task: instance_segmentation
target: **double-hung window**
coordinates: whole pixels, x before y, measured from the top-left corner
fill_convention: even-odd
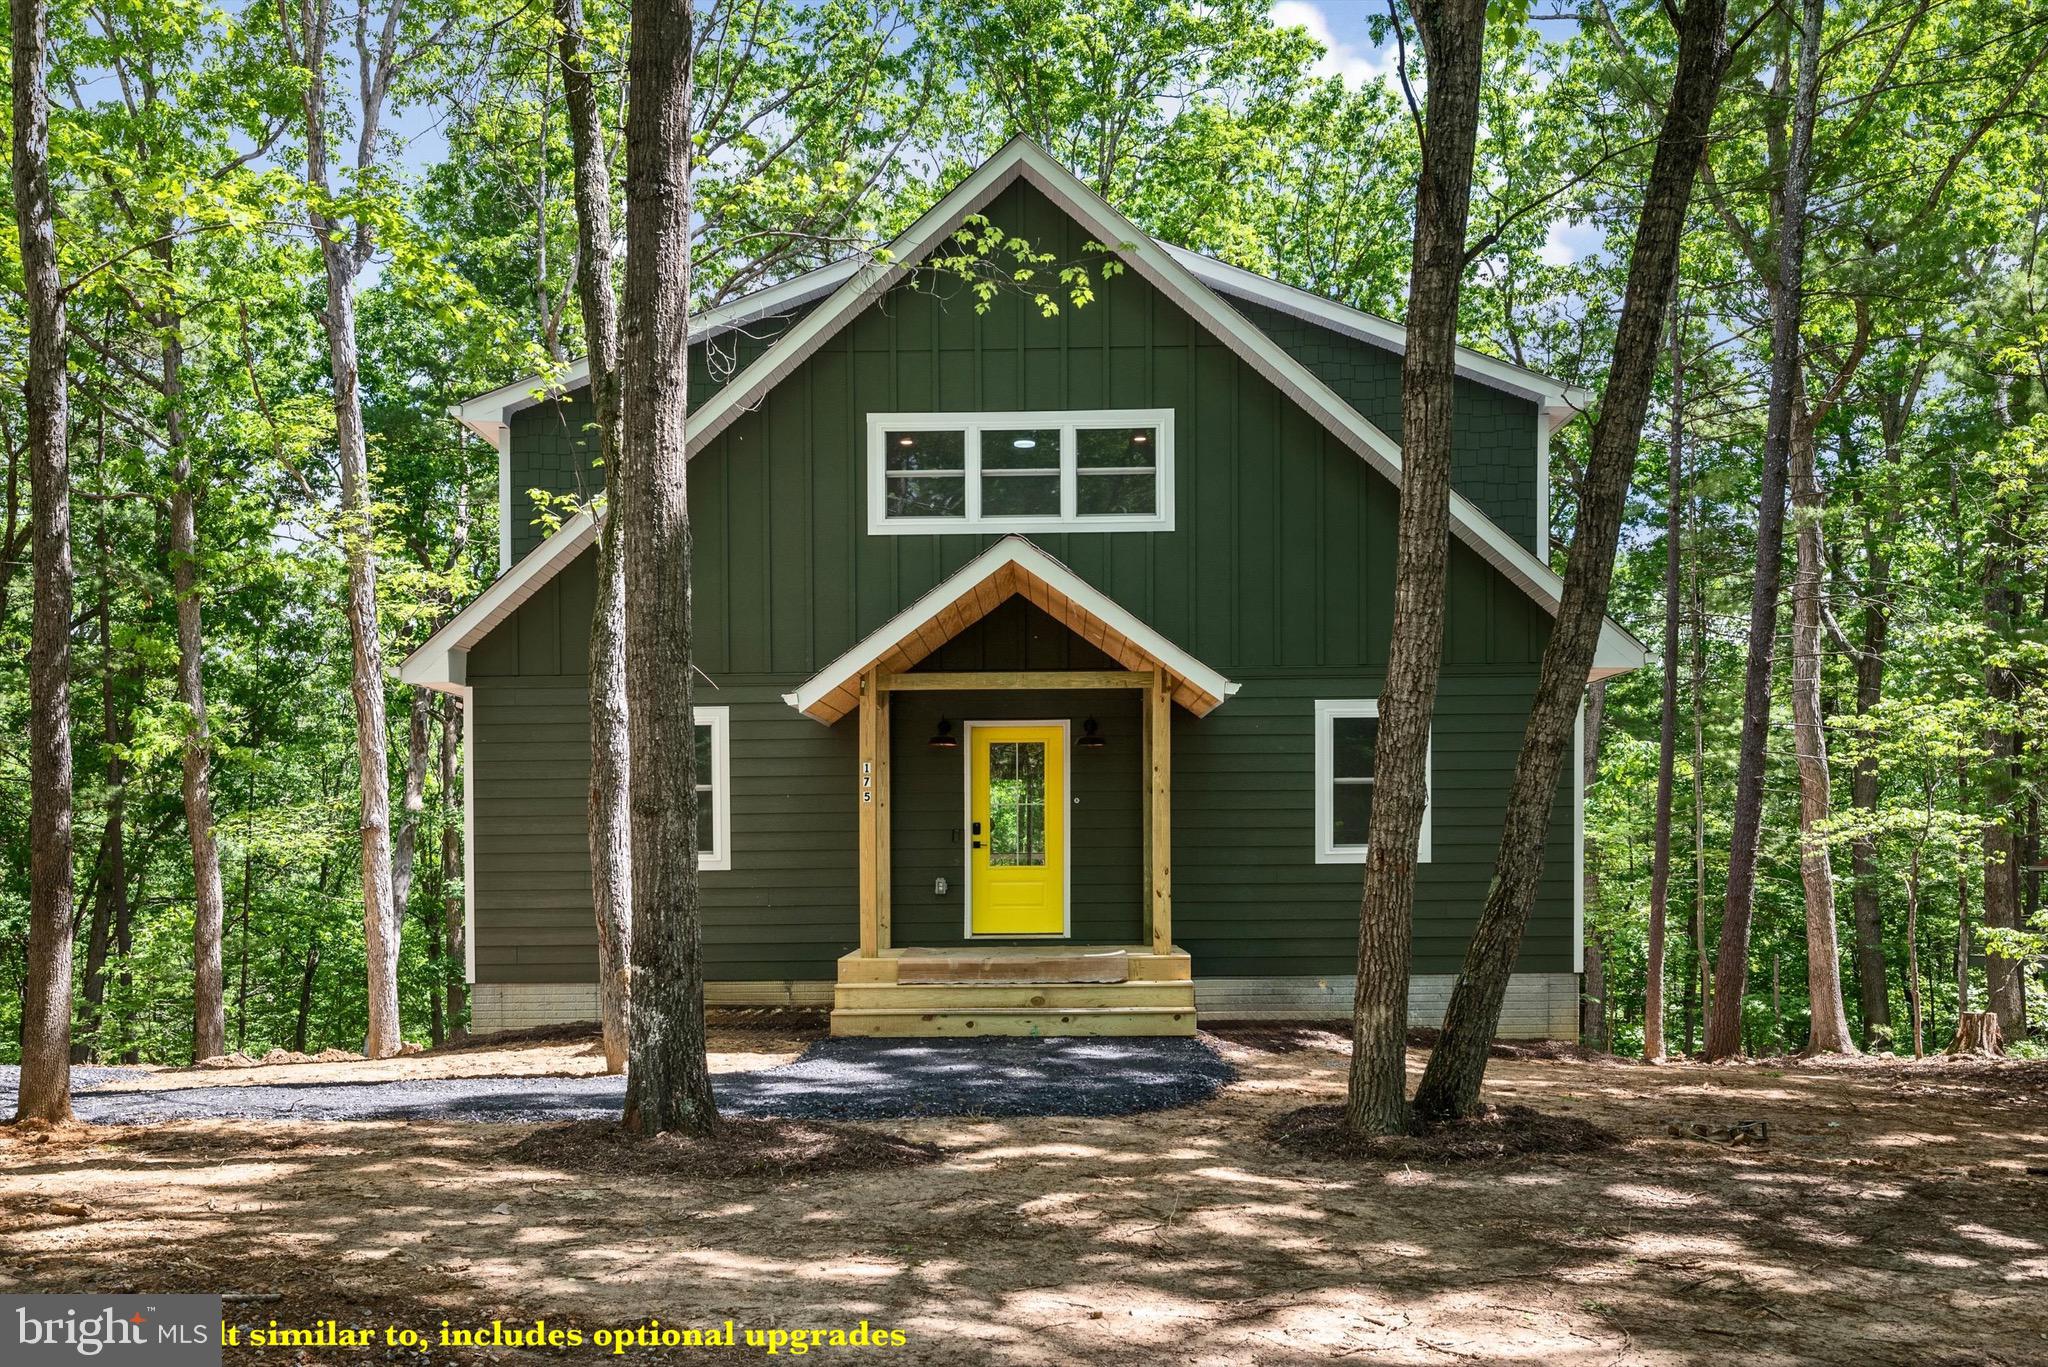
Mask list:
[[[971,528],[1016,532],[1170,530],[1173,524],[1173,411],[1165,409],[1062,412],[871,414],[868,420],[869,531],[887,534],[945,533]]]
[[[1315,782],[1316,860],[1320,863],[1362,863],[1365,859],[1376,777],[1375,770],[1379,710],[1377,699],[1321,700],[1315,704]],[[1418,847],[1418,859],[1425,862],[1430,859],[1429,756],[1425,757],[1425,806]]]
[[[693,708],[695,721],[698,863],[700,871],[731,870],[731,820],[729,708],[722,706]]]

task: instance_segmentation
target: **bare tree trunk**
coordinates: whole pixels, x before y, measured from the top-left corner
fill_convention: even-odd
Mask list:
[[[632,1010],[625,1124],[634,1133],[713,1132],[718,1126],[706,1055],[696,824],[697,811],[691,622],[691,542],[686,479],[687,370],[692,200],[690,127],[695,9],[693,0],[635,0],[632,11],[628,77],[633,94],[627,120],[627,254],[620,318],[620,394],[626,446],[620,489],[626,572],[626,674],[631,745]]]
[[[99,849],[83,898],[88,908],[87,955],[80,1026],[83,1035],[75,1035],[71,1047],[71,1059],[74,1064],[91,1062],[100,1057],[100,1041],[106,980],[105,967],[111,945],[111,907],[104,870],[111,830],[103,829]],[[117,813],[110,811],[107,820],[110,829],[117,820]]]
[[[1608,1000],[1603,944],[1598,936],[1589,932],[1584,946],[1585,980],[1582,1001],[1581,1036],[1587,1047],[1603,1051],[1611,1050],[1611,1033],[1607,1030]],[[1582,779],[1588,790],[1597,779],[1606,687],[1605,681],[1592,684],[1588,691],[1583,728]],[[1596,848],[1585,850],[1581,896],[1589,917],[1599,903],[1600,880]]]
[[[1877,844],[1873,828],[1851,839],[1852,914],[1859,1011],[1864,1024],[1866,1049],[1882,1038],[1889,1041],[1893,1022],[1886,969]],[[1857,717],[1866,718],[1881,703],[1889,639],[1890,552],[1877,518],[1859,489],[1857,504],[1862,514],[1865,568],[1862,601],[1862,642],[1855,660]],[[1918,374],[1902,396],[1879,400],[1884,444],[1883,469],[1888,480],[1899,464],[1904,432],[1917,396]],[[1880,793],[1880,775],[1875,755],[1858,757],[1851,778],[1851,802],[1866,826],[1874,828]]]
[[[302,71],[301,100],[305,137],[304,180],[316,197],[310,216],[321,255],[327,297],[320,314],[327,342],[340,478],[338,523],[347,570],[347,617],[352,643],[351,689],[355,712],[360,799],[361,883],[364,901],[367,1015],[366,1054],[374,1059],[394,1055],[401,1043],[401,1024],[397,974],[402,924],[391,896],[392,866],[387,760],[388,734],[383,663],[376,596],[378,572],[375,516],[360,395],[355,288],[373,243],[368,223],[359,220],[353,228],[328,213],[333,196],[329,166],[327,87],[332,0],[301,0],[295,24],[281,7],[281,29],[289,56]],[[391,0],[384,32],[372,50],[366,26],[359,31],[356,47],[364,105],[357,112],[355,171],[360,175],[372,168],[404,0]]]
[[[1374,787],[1362,896],[1346,1126],[1356,1133],[1396,1133],[1407,1129],[1406,1039],[1416,861],[1426,801],[1428,748],[1441,665],[1447,568],[1457,319],[1464,271],[1486,17],[1485,0],[1419,0],[1412,8],[1426,57],[1427,83],[1402,386],[1403,466],[1396,539],[1394,621],[1379,711]]]
[[[182,753],[182,794],[194,880],[194,990],[193,1057],[195,1061],[225,1053],[223,942],[225,910],[210,783],[210,735],[203,675],[204,641],[198,582],[197,494],[190,450],[185,440],[181,412],[183,348],[176,319],[168,319],[162,349],[162,386],[166,401],[166,441],[174,456],[170,538],[178,649],[177,693],[186,713]],[[168,239],[161,250],[166,257],[172,248]]]
[[[433,696],[428,689],[415,688],[409,701],[407,755],[403,776],[400,820],[393,844],[392,881],[391,896],[396,915],[402,920],[409,906],[415,870],[419,830],[425,807],[425,780],[431,757]]]
[[[1761,840],[1779,598],[1782,581],[1786,490],[1798,399],[1803,381],[1800,331],[1804,312],[1804,252],[1813,127],[1817,112],[1823,0],[1802,0],[1791,133],[1777,209],[1777,275],[1769,284],[1772,318],[1771,368],[1744,695],[1727,884],[1716,971],[1716,1003],[1709,1020],[1706,1049],[1709,1059],[1729,1058],[1740,1051],[1757,868]]]
[[[1910,858],[1907,880],[1906,942],[1907,956],[1905,971],[1911,1034],[1911,1048],[1914,1058],[1924,1057],[1924,1013],[1918,950],[1920,890],[1923,848],[1925,835],[1916,838]]]
[[[66,303],[59,275],[49,168],[49,106],[46,74],[48,15],[45,0],[11,0],[12,191],[21,256],[23,300],[29,345],[25,391],[31,480],[33,575],[29,737],[30,803],[30,902],[17,1119],[64,1123],[71,1119],[69,1066],[72,1001],[72,868],[73,774],[69,729],[70,645],[73,577],[70,544]]]
[[[1676,300],[1670,314],[1672,389],[1667,457],[1666,542],[1659,761],[1654,813],[1652,871],[1646,953],[1644,1058],[1649,1062],[1662,1061],[1667,1053],[1664,1032],[1664,986],[1675,780],[1680,632],[1680,577],[1682,565],[1684,405],[1683,302]]]
[[[1704,702],[1706,667],[1705,652],[1706,618],[1702,577],[1696,562],[1691,576],[1692,640],[1690,683],[1692,745],[1691,762],[1693,897],[1693,934],[1701,1029],[1700,1052],[1704,1052],[1705,1026],[1713,1011],[1712,960],[1708,945],[1705,840],[1705,801]]]
[[[1802,396],[1794,406],[1794,430],[1789,459],[1790,494],[1796,517],[1796,566],[1793,585],[1792,696],[1801,797],[1800,814],[1801,868],[1805,907],[1810,1034],[1803,1053],[1859,1053],[1849,1029],[1842,993],[1835,893],[1826,831],[1831,809],[1831,780],[1822,707],[1823,640],[1822,596],[1825,556],[1822,542],[1823,494],[1818,480],[1816,443]]]
[[[2020,817],[2016,806],[2018,738],[2014,731],[1995,722],[1986,731],[1985,799],[1990,818],[1981,838],[1984,857],[1982,921],[1988,932],[2021,928],[2020,844],[2015,830]],[[2000,503],[1992,515],[1984,572],[1984,622],[1995,640],[2011,641],[2018,627],[2018,594],[2013,584],[2016,543],[2010,510]],[[1995,952],[1987,936],[1986,974],[1987,1008],[1998,1015],[2004,1038],[2017,1041],[2027,1035],[2023,990],[2023,962]],[[1985,666],[1986,691],[1996,708],[2009,713],[2021,696],[2018,675],[2009,663],[1994,660]]]
[[[440,851],[443,886],[443,942],[450,969],[445,988],[445,1021],[450,1032],[465,1033],[467,956],[464,899],[470,894],[462,884],[464,869],[461,822],[463,809],[457,799],[457,764],[465,718],[459,699],[443,694],[440,763],[442,818]]]
[[[629,1047],[632,945],[631,757],[625,670],[625,571],[620,505],[626,482],[620,476],[621,434],[618,364],[617,310],[612,283],[613,262],[609,170],[596,91],[590,73],[581,0],[554,0],[572,147],[578,236],[577,282],[585,323],[591,389],[608,504],[597,553],[598,587],[590,634],[589,685],[591,760],[587,818],[593,901],[599,949],[599,1007],[608,1072],[624,1071]]]
[[[1958,1019],[1971,1013],[1971,990],[1969,970],[1971,950],[1970,905],[1969,890],[1965,866],[1959,863],[1957,871],[1958,899],[1958,925],[1955,962]]]
[[[1478,1110],[1488,1054],[1523,933],[1539,890],[1549,829],[1566,753],[1602,629],[1629,484],[1659,360],[1665,315],[1675,292],[1678,254],[1694,178],[1701,160],[1728,53],[1725,0],[1693,0],[1678,17],[1679,51],[1675,76],[1641,210],[1608,381],[1581,485],[1577,525],[1555,624],[1545,648],[1534,699],[1508,795],[1506,816],[1487,899],[1452,994],[1441,1041],[1430,1057],[1415,1104],[1428,1117],[1469,1116]]]
[[[317,935],[309,944],[301,972],[293,1037],[293,1050],[303,1053],[307,1047],[313,988],[321,956],[320,943]]]

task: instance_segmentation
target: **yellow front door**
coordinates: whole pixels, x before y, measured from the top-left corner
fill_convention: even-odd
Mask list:
[[[1066,823],[1064,727],[1056,725],[978,725],[971,728],[970,821],[970,931],[977,935],[1058,935],[1066,933]]]

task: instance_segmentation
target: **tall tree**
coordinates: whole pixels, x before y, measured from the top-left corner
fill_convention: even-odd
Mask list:
[[[625,561],[625,671],[630,738],[632,902],[632,1010],[625,1121],[627,1128],[643,1135],[672,1131],[708,1133],[718,1126],[705,1049],[691,623],[691,546],[687,496],[687,367],[691,270],[692,170],[691,115],[696,12],[694,0],[636,0],[632,7],[628,77],[631,94],[626,123],[626,263],[620,311],[620,399],[625,443],[620,505]]]
[[[1780,88],[1792,69],[1790,127],[1776,205],[1775,273],[1769,277],[1771,328],[1770,381],[1757,522],[1756,557],[1748,632],[1744,698],[1724,910],[1716,966],[1715,1007],[1708,1021],[1706,1053],[1713,1060],[1740,1053],[1763,816],[1779,603],[1782,582],[1785,505],[1795,427],[1805,412],[1801,336],[1805,307],[1805,247],[1813,136],[1819,97],[1819,63],[1824,0],[1802,0],[1793,52],[1778,64]]]
[[[1672,849],[1677,730],[1683,518],[1685,361],[1683,300],[1677,300],[1670,311],[1670,417],[1667,445],[1659,751],[1652,844],[1652,876],[1646,946],[1644,1022],[1644,1058],[1653,1062],[1665,1059],[1664,1004],[1666,941]]]
[[[593,902],[599,951],[599,1003],[604,1052],[610,1073],[625,1070],[629,1043],[632,888],[631,833],[629,797],[631,762],[625,667],[625,570],[619,508],[627,483],[622,479],[617,305],[613,288],[613,238],[609,165],[581,0],[555,0],[554,11],[572,151],[577,235],[577,291],[583,317],[590,389],[597,428],[597,448],[609,491],[597,552],[598,589],[590,627],[589,679],[591,756],[587,814]]]
[[[11,41],[12,183],[29,343],[26,401],[33,531],[33,598],[30,664],[30,924],[16,1121],[68,1122],[71,1118],[69,1065],[72,1004],[72,855],[73,777],[70,732],[70,643],[73,577],[70,544],[69,412],[65,291],[60,281],[50,166],[49,15],[45,0],[10,0]]]
[[[393,1055],[401,1044],[398,968],[403,909],[394,904],[387,760],[388,730],[377,590],[376,515],[363,414],[357,330],[357,286],[376,249],[374,218],[364,205],[350,206],[351,196],[371,191],[385,109],[403,60],[399,45],[408,0],[390,0],[378,24],[366,9],[355,16],[353,59],[359,70],[359,98],[348,112],[356,133],[350,184],[339,194],[333,178],[328,80],[333,70],[333,0],[300,0],[295,13],[287,0],[277,0],[277,20],[286,57],[297,70],[303,126],[303,178],[308,191],[308,213],[321,258],[326,293],[320,314],[327,344],[340,488],[339,531],[347,566],[346,615],[352,643],[351,692],[355,709],[368,1017],[364,1052],[373,1059]]]
[[[1427,791],[1426,767],[1442,654],[1448,556],[1453,407],[1459,299],[1464,274],[1486,18],[1485,0],[1416,0],[1414,18],[1424,52],[1427,81],[1421,120],[1422,150],[1402,373],[1403,479],[1397,520],[1394,617],[1376,739],[1374,791],[1362,896],[1346,1126],[1356,1133],[1397,1133],[1408,1126],[1405,1057],[1416,857]]]
[[[1507,813],[1488,896],[1452,994],[1440,1043],[1431,1056],[1416,1098],[1417,1111],[1429,1118],[1476,1113],[1488,1052],[1519,946],[1539,888],[1555,794],[1605,617],[1629,485],[1657,370],[1666,315],[1675,292],[1678,256],[1695,176],[1702,158],[1731,48],[1726,32],[1726,0],[1695,0],[1676,15],[1679,54],[1635,233],[1608,379],[1580,485],[1576,526],[1557,617],[1542,657],[1536,694],[1509,790]]]

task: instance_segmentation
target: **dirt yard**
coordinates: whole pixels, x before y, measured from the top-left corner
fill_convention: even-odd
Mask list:
[[[828,1360],[882,1356],[919,1364],[1666,1363],[2048,1364],[2048,1064],[1643,1066],[1528,1057],[1494,1062],[1491,1097],[1597,1122],[1625,1140],[1602,1154],[1391,1167],[1297,1158],[1264,1136],[1274,1117],[1342,1097],[1345,1042],[1323,1031],[1243,1026],[1210,1034],[1242,1077],[1208,1105],[1115,1120],[906,1121],[888,1128],[945,1150],[937,1164],[798,1177],[637,1174],[600,1162],[581,1172],[507,1157],[530,1126],[203,1123],[19,1135],[0,1130],[0,1290],[229,1290],[229,1319],[253,1326],[412,1327],[432,1344],[445,1319],[455,1326],[689,1326],[901,1330],[902,1347],[813,1349]],[[318,1064],[177,1075],[221,1082],[398,1076],[449,1068],[538,1075],[592,1070],[591,1045],[558,1042],[422,1056],[385,1064]],[[601,1349],[394,1348],[375,1346],[229,1350],[230,1363],[598,1361]],[[721,1030],[715,1067],[759,1067],[795,1054],[800,1033]],[[1669,1136],[1669,1123],[1719,1125],[1767,1120],[1768,1143],[1743,1148]],[[666,1363],[767,1355],[737,1348],[630,1349],[624,1360]]]

